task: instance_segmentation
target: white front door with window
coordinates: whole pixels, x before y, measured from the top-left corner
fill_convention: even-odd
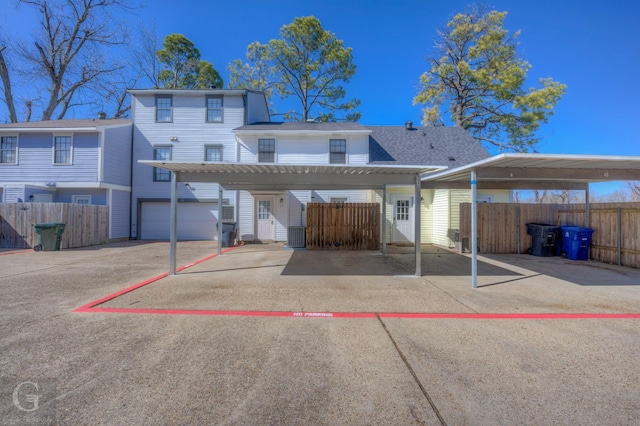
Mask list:
[[[256,200],[257,232],[256,232],[258,240],[275,240],[275,221],[273,215],[273,209],[275,205],[275,199],[272,197],[257,197]]]
[[[392,242],[413,242],[414,238],[414,218],[413,207],[411,201],[411,197],[405,196],[392,196]]]

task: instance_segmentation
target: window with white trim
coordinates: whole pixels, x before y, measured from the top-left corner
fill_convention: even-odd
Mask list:
[[[72,203],[77,204],[87,204],[87,205],[91,204],[92,199],[92,195],[72,195]]]
[[[275,163],[275,139],[258,139],[258,163]]]
[[[347,203],[348,201],[348,197],[330,197],[330,203]]]
[[[154,147],[154,160],[165,161],[171,160],[171,147]],[[153,167],[153,181],[161,181],[163,182],[171,180],[171,173],[169,170]]]
[[[210,146],[205,146],[205,156],[204,160],[207,161],[214,161],[219,162],[223,161],[222,151],[223,149],[221,145],[212,145]]]
[[[0,139],[0,164],[17,164],[17,136],[2,136]]]
[[[224,118],[223,111],[223,96],[219,95],[207,95],[206,98],[206,122],[215,122],[222,123]]]
[[[156,122],[172,122],[172,95],[155,95],[156,113]]]
[[[54,159],[53,164],[68,165],[72,164],[72,136],[54,136],[54,140],[53,155]]]
[[[329,164],[346,164],[346,139],[330,139],[330,159]]]

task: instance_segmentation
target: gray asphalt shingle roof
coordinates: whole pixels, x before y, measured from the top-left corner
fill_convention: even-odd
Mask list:
[[[257,131],[328,131],[366,131],[368,128],[357,123],[349,122],[337,123],[339,122],[261,122],[242,126],[233,130],[248,131],[246,130]]]
[[[414,127],[409,130],[402,126],[365,126],[372,131],[369,137],[369,164],[424,165],[438,165],[450,167],[457,167],[485,159],[491,156],[468,132],[461,128],[440,126]]]
[[[16,123],[0,124],[0,129],[12,129],[16,128],[25,129],[44,129],[67,128],[91,128],[121,124],[131,124],[133,121],[126,119],[63,119],[59,120],[37,121]]]

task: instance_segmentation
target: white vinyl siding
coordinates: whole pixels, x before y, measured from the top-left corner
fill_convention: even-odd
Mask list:
[[[437,245],[448,247],[449,243],[449,239],[447,233],[449,226],[449,190],[435,190],[433,205],[432,219],[433,227],[433,243]]]

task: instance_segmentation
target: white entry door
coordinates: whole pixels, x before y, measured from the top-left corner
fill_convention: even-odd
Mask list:
[[[401,196],[396,196],[391,198],[393,205],[392,242],[413,242],[414,238],[414,232],[413,207],[411,204],[411,197]]]
[[[273,215],[274,200],[273,197],[260,197],[256,198],[257,216],[257,240],[275,240],[275,223]]]

